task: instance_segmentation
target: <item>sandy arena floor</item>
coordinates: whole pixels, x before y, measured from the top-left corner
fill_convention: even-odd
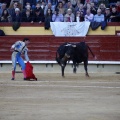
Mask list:
[[[37,75],[38,81],[23,81],[22,78],[23,77],[21,73],[17,73],[15,82],[10,80],[11,76],[12,75],[8,73],[4,74],[0,73],[0,120],[120,120],[120,74],[90,74],[91,78],[87,78],[82,74],[66,74],[66,78],[62,78],[60,74],[41,74],[35,73],[36,77]]]

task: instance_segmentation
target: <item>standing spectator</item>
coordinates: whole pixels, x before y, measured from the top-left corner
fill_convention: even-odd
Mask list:
[[[2,3],[1,5],[0,12],[0,16],[1,16],[4,10],[8,8],[6,8],[6,3]]]
[[[52,10],[55,11],[55,8],[58,2],[57,0],[49,0],[49,1],[51,4]]]
[[[71,3],[74,8],[75,8],[76,4],[77,4],[77,0],[70,0]]]
[[[53,10],[49,9],[48,8],[47,13],[45,16],[45,29],[49,29],[50,27],[50,22],[52,22],[52,11]]]
[[[7,9],[4,9],[1,17],[1,22],[11,22],[11,16],[9,14]]]
[[[10,4],[11,0],[0,0],[1,5],[2,3],[6,3],[6,8],[8,8]]]
[[[87,21],[92,22],[94,17],[95,16],[91,13],[90,9],[87,9],[85,17],[85,21]]]
[[[106,22],[110,22],[110,18],[111,14],[110,8],[106,8],[104,16],[105,16],[105,20]]]
[[[117,13],[117,8],[115,7],[116,6],[112,7],[111,17],[110,15],[111,22],[120,22],[120,13],[118,11]]]
[[[63,22],[63,14],[59,13],[59,10],[57,9],[52,16],[52,21],[55,22]]]
[[[94,21],[99,22],[105,21],[104,20],[104,14],[101,14],[101,9],[99,9],[98,8],[97,13],[94,17]]]
[[[73,14],[71,9],[68,9],[67,12],[64,17],[64,22],[74,22],[75,21],[75,17],[74,14]]]
[[[19,8],[15,8],[15,14],[12,15],[12,22],[21,22],[22,17],[21,14],[20,9]]]
[[[75,13],[78,11],[81,3],[80,0],[78,0],[76,5],[75,8]]]

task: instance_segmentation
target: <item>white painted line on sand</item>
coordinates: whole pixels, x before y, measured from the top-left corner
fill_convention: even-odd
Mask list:
[[[0,86],[4,86],[13,87],[59,87],[63,88],[61,87],[72,88],[106,88],[113,89],[111,88],[120,89],[120,87],[108,86],[87,86],[81,85],[83,86],[78,86],[64,85],[25,85],[11,84],[0,84]]]

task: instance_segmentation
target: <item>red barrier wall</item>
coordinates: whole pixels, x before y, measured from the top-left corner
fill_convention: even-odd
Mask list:
[[[96,36],[78,37],[63,37],[45,36],[28,36],[28,39],[29,37],[31,41],[28,47],[29,49],[29,53],[30,60],[55,60],[55,53],[59,45],[65,42],[77,42],[84,41],[89,45],[96,56],[97,56],[98,60],[107,61],[120,61],[120,37],[118,36]],[[11,45],[16,41],[19,40],[21,40],[25,37],[23,36],[7,36],[3,37],[0,37],[0,60],[10,60],[12,52],[10,50]],[[93,58],[90,53],[89,56],[89,60],[93,60]]]

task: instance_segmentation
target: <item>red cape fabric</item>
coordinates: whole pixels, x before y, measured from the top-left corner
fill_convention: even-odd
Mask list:
[[[29,62],[27,62],[26,65],[26,70],[25,68],[26,74],[26,78],[30,80],[30,79],[37,80],[37,79],[33,73],[33,67],[31,63]]]

